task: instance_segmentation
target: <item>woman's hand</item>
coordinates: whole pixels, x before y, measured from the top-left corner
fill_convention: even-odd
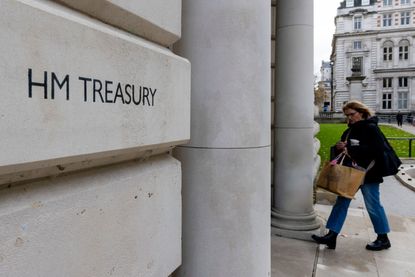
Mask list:
[[[336,143],[336,149],[339,150],[344,150],[346,147],[347,143],[342,141],[340,141]]]

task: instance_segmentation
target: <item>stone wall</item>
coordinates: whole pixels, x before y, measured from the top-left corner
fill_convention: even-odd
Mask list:
[[[0,52],[2,63],[0,88],[2,96],[0,103],[0,221],[0,276],[167,276],[181,264],[181,165],[169,153],[174,146],[188,142],[190,135],[190,65],[188,61],[172,53],[167,47],[180,38],[180,0],[140,2],[130,0],[106,1],[79,1],[73,0],[51,1],[3,0],[0,11]]]

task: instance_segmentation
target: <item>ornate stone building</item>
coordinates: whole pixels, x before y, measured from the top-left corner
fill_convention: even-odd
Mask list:
[[[392,114],[398,111],[409,113],[415,109],[415,5],[413,1],[407,0],[347,0],[340,3],[335,21],[336,29],[332,44],[332,53],[331,58],[334,64],[335,110],[340,111],[344,102],[353,99],[359,99],[380,114]]]

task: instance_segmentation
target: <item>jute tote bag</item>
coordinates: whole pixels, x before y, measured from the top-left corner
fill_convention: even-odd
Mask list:
[[[364,180],[365,175],[367,171],[363,168],[356,166],[356,168],[343,165],[343,162],[346,155],[345,153],[342,153],[330,162],[326,162],[321,171],[317,180],[316,185],[323,189],[344,197],[351,199],[353,199],[360,186],[361,186]],[[369,169],[373,166],[374,162],[367,168]]]

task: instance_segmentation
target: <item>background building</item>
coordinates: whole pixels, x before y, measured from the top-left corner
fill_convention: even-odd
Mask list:
[[[341,3],[335,19],[336,29],[332,45],[332,58],[334,65],[335,110],[339,112],[344,102],[353,99],[361,100],[379,114],[393,114],[399,111],[409,113],[415,109],[415,48],[414,44],[415,18],[415,4],[408,0],[384,0],[380,1],[368,0],[346,0]]]
[[[320,73],[321,77],[319,82],[318,83],[318,87],[322,88],[324,90],[323,103],[321,107],[321,110],[325,112],[330,111],[332,110],[331,106],[333,90],[332,75],[332,66],[331,62],[322,61],[322,64],[320,68]]]

